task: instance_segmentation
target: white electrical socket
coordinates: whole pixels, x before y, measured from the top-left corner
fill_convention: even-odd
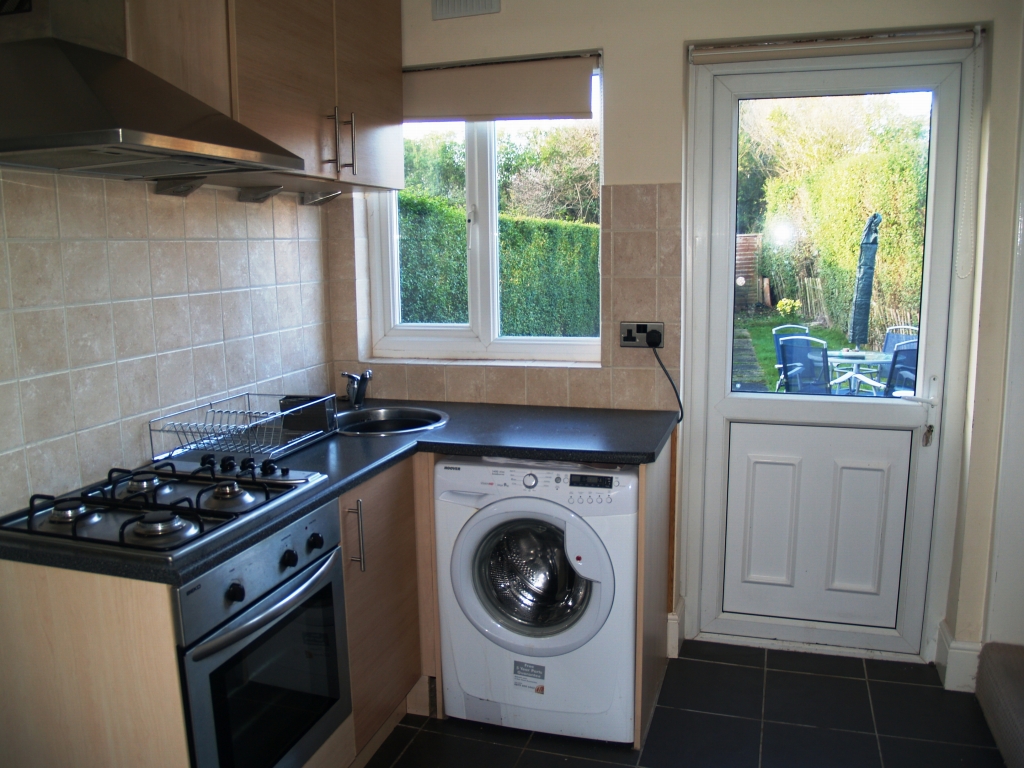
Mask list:
[[[655,346],[663,349],[665,336],[664,329],[664,323],[656,322],[639,323],[635,322],[620,322],[620,347],[648,347],[647,336],[649,332],[656,331],[661,334],[660,342]]]

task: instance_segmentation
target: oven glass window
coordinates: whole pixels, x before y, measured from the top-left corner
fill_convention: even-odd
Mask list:
[[[333,587],[328,585],[313,596],[275,627],[212,673],[210,679],[220,763],[224,768],[268,768],[275,765],[340,698]]]

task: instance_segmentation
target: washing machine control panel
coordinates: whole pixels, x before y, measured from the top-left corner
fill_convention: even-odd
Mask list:
[[[495,497],[516,496],[536,496],[552,500],[569,508],[584,516],[629,514],[635,512],[638,498],[638,470],[634,467],[603,467],[563,464],[548,467],[539,462],[519,465],[493,462],[486,459],[468,460],[454,459],[450,461],[441,460],[438,464],[435,481],[435,492],[440,495],[447,491],[452,491],[484,494],[479,503],[486,504]]]
[[[568,502],[570,506],[597,505],[612,505],[617,494],[613,495],[616,489],[621,487],[621,481],[618,477],[607,475],[569,473],[567,479],[569,489]]]

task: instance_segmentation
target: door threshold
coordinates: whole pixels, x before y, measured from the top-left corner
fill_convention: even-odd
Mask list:
[[[700,632],[695,637],[683,639],[683,643],[693,640],[760,648],[860,658],[864,658],[926,664],[931,662],[919,654],[906,653],[810,643],[707,632]]]

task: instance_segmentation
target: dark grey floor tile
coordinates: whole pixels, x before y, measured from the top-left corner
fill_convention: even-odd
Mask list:
[[[865,661],[868,678],[872,680],[930,685],[941,687],[942,683],[934,664],[925,664],[871,659]]]
[[[871,681],[870,685],[873,706],[879,734],[981,746],[994,746],[994,742],[976,697],[970,693],[955,692],[933,687]]]
[[[411,714],[406,714],[399,723],[403,725],[415,728],[421,728],[430,718],[423,716]]]
[[[761,726],[758,721],[657,707],[641,756],[639,765],[646,768],[757,768]]]
[[[700,641],[691,640],[682,642],[679,657],[764,668],[765,649],[746,646]]]
[[[881,736],[881,746],[886,768],[949,768],[1004,768],[1004,762],[997,749],[887,737]]]
[[[866,682],[862,680],[848,679],[768,670],[767,675],[764,714],[765,720],[874,733],[874,729]]]
[[[876,736],[868,733],[854,733],[813,727],[790,725],[766,722],[764,726],[760,768],[880,768],[881,764]]]
[[[791,651],[773,650],[767,650],[767,667],[771,669],[864,679],[864,667],[862,659]]]
[[[670,660],[658,703],[664,706],[759,719],[761,715],[763,671],[757,668],[724,665],[686,659]]]
[[[527,745],[528,750],[565,755],[625,765],[636,765],[639,757],[639,751],[633,749],[631,744],[624,744],[563,736],[538,732],[534,732]]]
[[[479,768],[484,765],[488,768],[514,768],[522,750],[518,748],[453,736],[424,729],[418,732],[403,754],[395,764],[395,768]]]
[[[409,727],[399,724],[392,732],[367,763],[366,768],[390,768],[395,762],[403,751],[416,735],[418,731],[416,728]]]
[[[430,719],[423,730],[438,733],[522,748],[526,746],[531,734],[527,731],[450,717],[445,719]]]
[[[608,763],[569,756],[532,751],[527,749],[522,754],[515,768],[607,768]]]

